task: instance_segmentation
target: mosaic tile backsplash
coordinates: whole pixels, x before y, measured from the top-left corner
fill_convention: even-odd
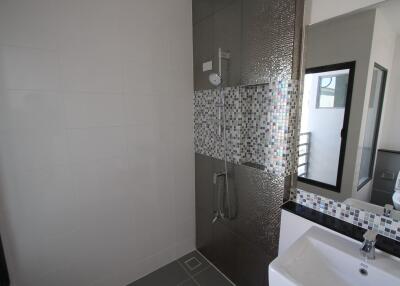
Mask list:
[[[296,126],[298,81],[294,80],[286,81],[273,81],[264,85],[233,87],[200,91],[196,91],[194,95],[194,114],[195,152],[223,160],[226,152],[228,162],[239,164],[255,164],[274,174],[287,176],[291,174],[296,168],[296,154],[294,146],[296,139]],[[227,149],[224,148],[223,132],[219,133],[219,126],[224,117],[225,112],[226,135]],[[222,96],[226,107],[222,109],[218,108],[222,103]]]
[[[355,208],[349,205],[311,193],[298,189],[292,189],[290,195],[290,200],[307,207],[344,221],[356,225],[365,229],[373,229],[382,235],[395,240],[400,241],[400,222],[395,219],[389,218],[373,213],[368,212],[364,210]]]

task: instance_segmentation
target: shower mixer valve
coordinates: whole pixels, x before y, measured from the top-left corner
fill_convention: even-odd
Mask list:
[[[222,176],[226,176],[226,172],[216,172],[215,174],[214,172],[213,180],[213,184],[217,184],[218,177]]]

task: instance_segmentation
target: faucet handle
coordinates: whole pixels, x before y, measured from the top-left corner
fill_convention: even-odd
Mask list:
[[[372,230],[367,230],[363,236],[365,240],[365,241],[374,242],[376,241],[376,238],[378,234],[376,231]]]
[[[226,172],[220,171],[222,172],[215,172],[213,175],[213,183],[214,185],[218,183],[217,182],[218,177],[222,176],[226,176]]]
[[[385,204],[384,209],[383,216],[387,217],[391,217],[392,212],[394,208],[393,205],[387,204]]]

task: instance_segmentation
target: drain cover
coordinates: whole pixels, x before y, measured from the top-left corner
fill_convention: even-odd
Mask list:
[[[195,257],[193,257],[189,259],[184,262],[187,267],[188,267],[190,271],[192,271],[201,266],[203,264]]]

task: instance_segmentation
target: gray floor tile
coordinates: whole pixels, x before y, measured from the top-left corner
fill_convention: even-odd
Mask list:
[[[184,282],[183,283],[178,285],[179,286],[197,286],[193,280],[189,280]]]
[[[208,269],[195,275],[194,278],[196,282],[202,286],[232,286],[232,284],[223,276],[216,270],[212,267]]]
[[[159,269],[140,279],[128,285],[129,286],[175,286],[186,280],[190,278],[187,274],[178,263],[175,261]]]
[[[196,251],[194,251],[178,259],[181,264],[190,275],[194,275],[208,268],[211,265]]]

